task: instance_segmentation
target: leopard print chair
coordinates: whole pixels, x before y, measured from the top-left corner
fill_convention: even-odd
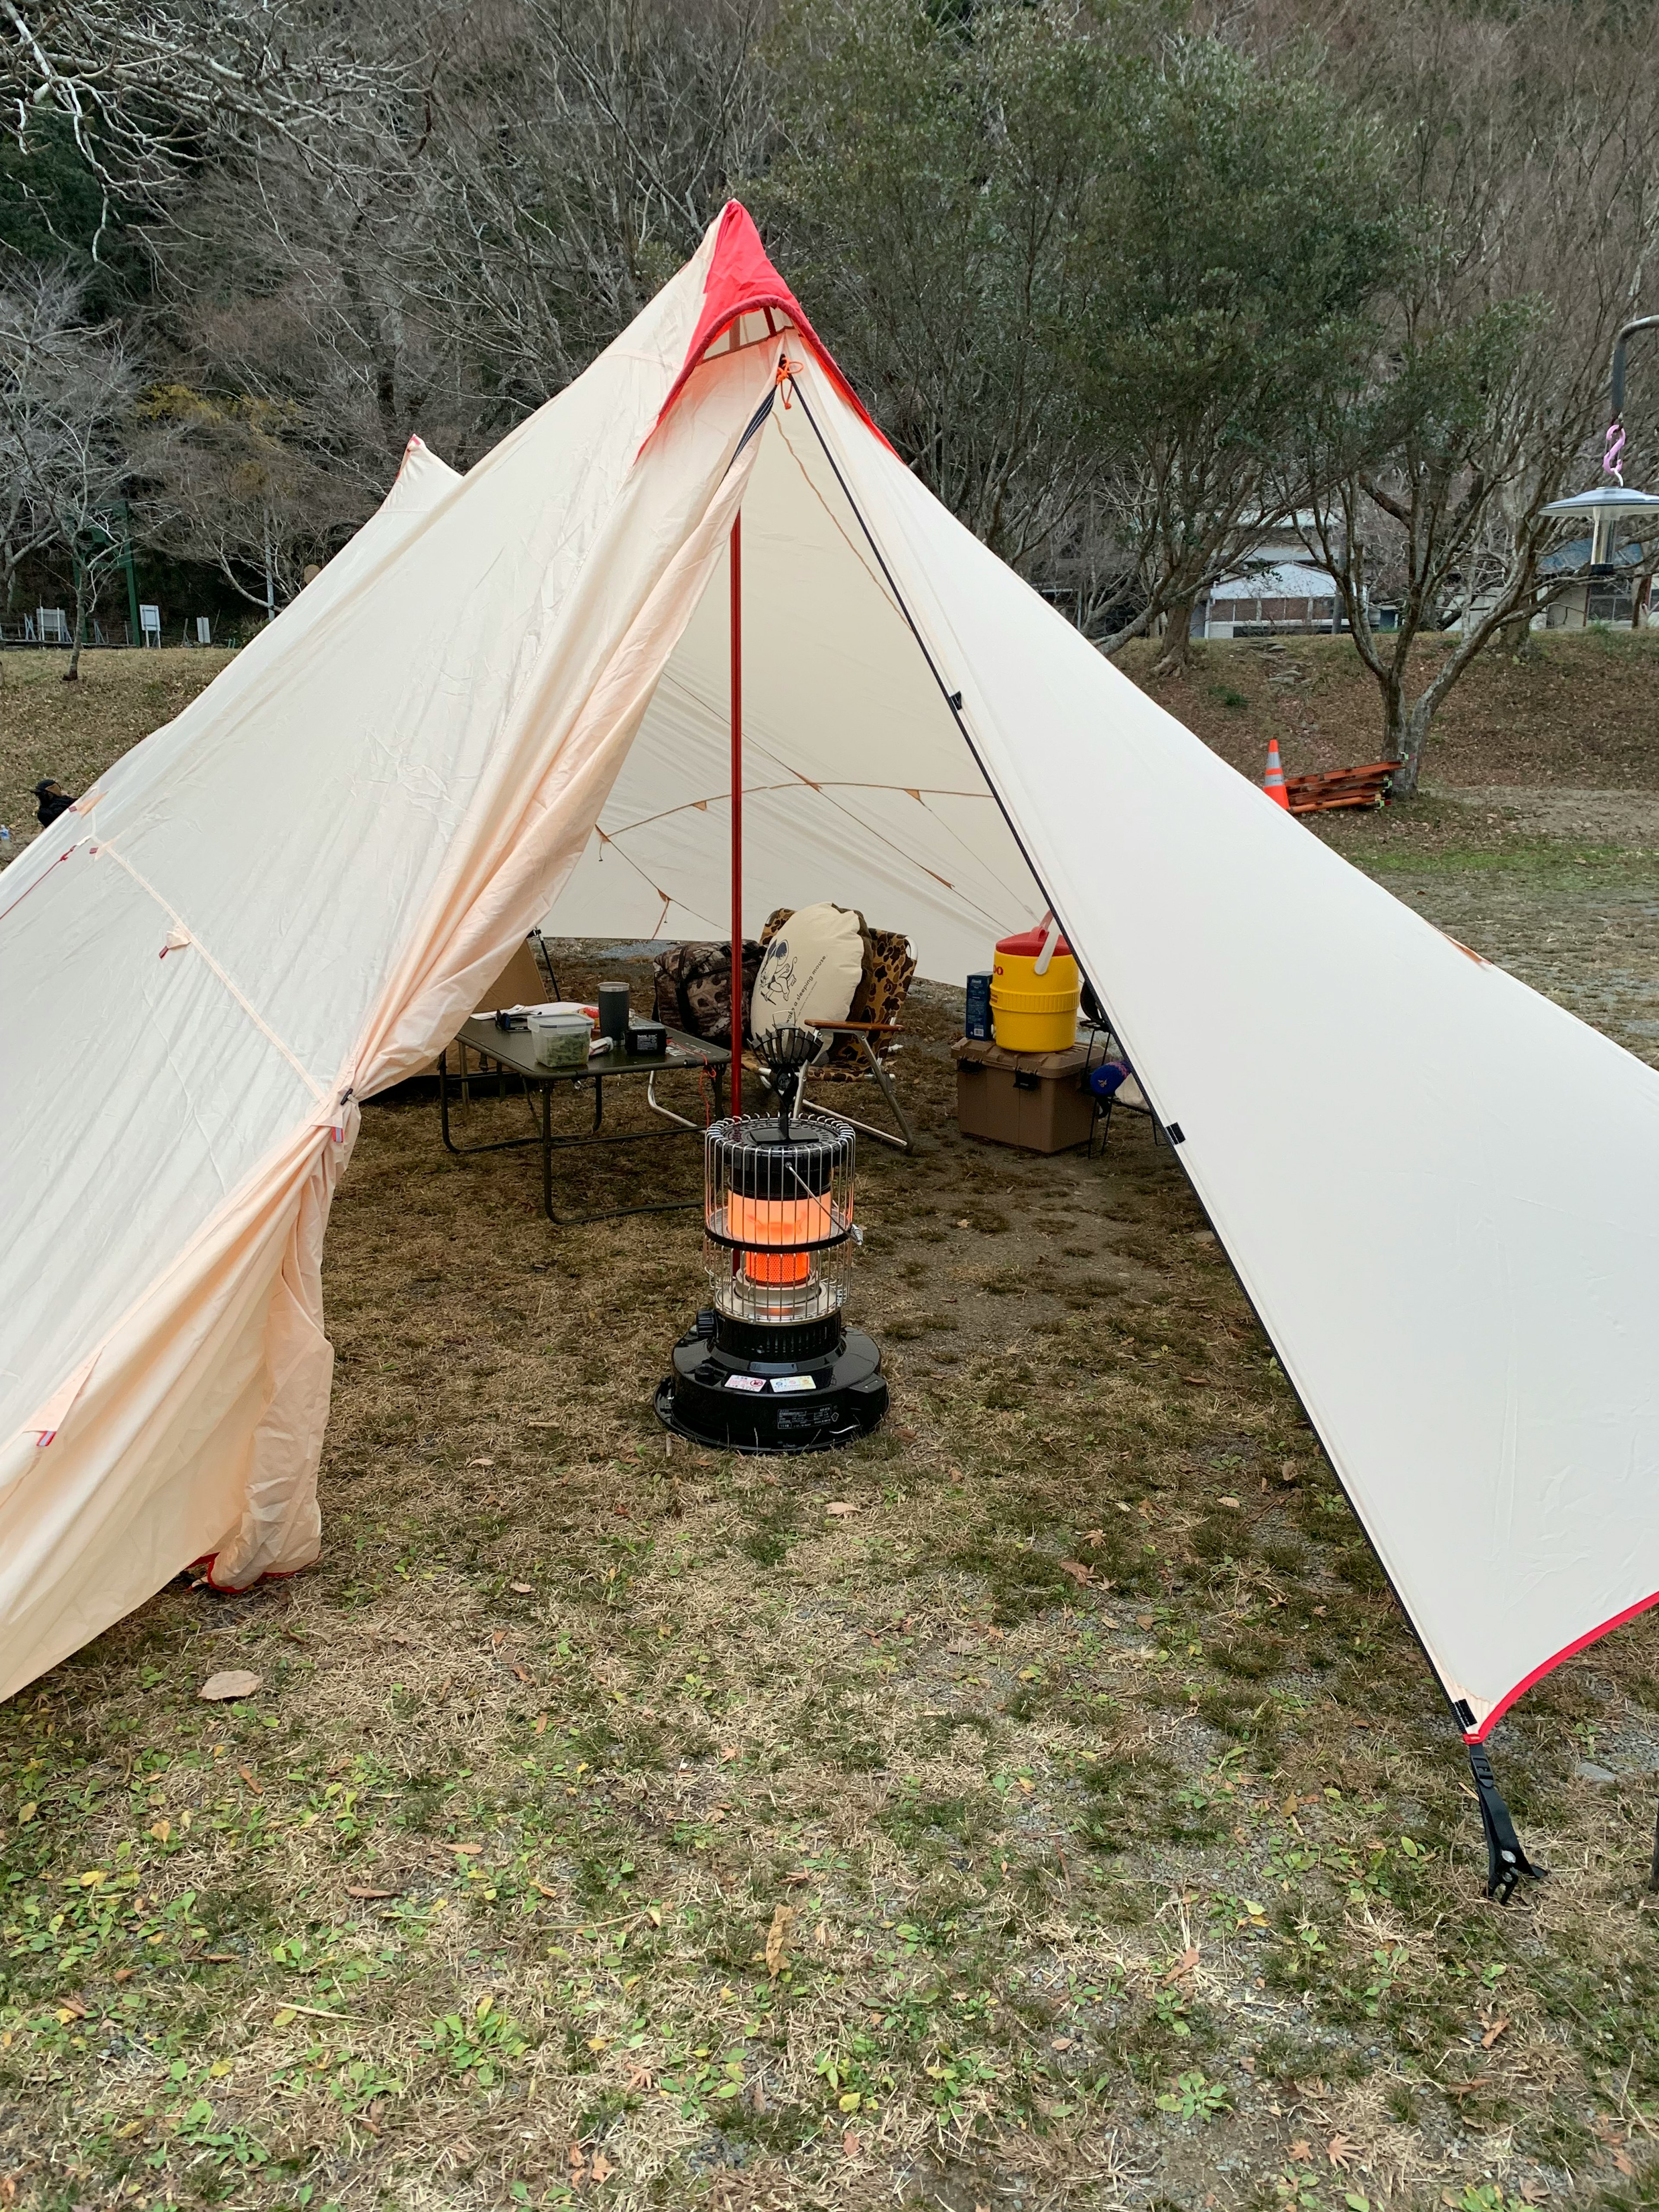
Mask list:
[[[900,1136],[872,1127],[830,1105],[820,1109],[879,1141],[909,1152],[914,1147],[914,1135],[893,1084],[890,1063],[899,1046],[896,1032],[918,963],[904,933],[875,929],[866,925],[863,971],[843,1028],[835,1034],[828,1053],[810,1069],[810,1085],[874,1081],[900,1127]],[[763,948],[790,919],[793,909],[776,908],[762,928],[760,941]],[[759,1066],[750,1052],[744,1053],[745,1066]]]

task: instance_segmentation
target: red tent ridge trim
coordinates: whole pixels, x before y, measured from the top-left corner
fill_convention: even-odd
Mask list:
[[[890,445],[811,325],[797,299],[770,262],[751,217],[740,202],[732,199],[726,204],[704,286],[702,309],[682,366],[641,452],[664,422],[710,346],[743,315],[770,308],[785,314],[838,392],[884,445]]]

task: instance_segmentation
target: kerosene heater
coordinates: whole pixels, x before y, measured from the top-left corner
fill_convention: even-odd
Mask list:
[[[671,1429],[707,1446],[756,1453],[791,1453],[841,1445],[873,1430],[887,1409],[889,1395],[878,1348],[868,1335],[843,1325],[846,1267],[859,1236],[854,1222],[854,1134],[844,1125],[795,1112],[806,1066],[822,1046],[816,1031],[786,1028],[758,1038],[755,1048],[779,1103],[776,1115],[726,1117],[705,1133],[705,1254],[713,1300],[673,1349],[672,1372],[656,1391],[656,1413]]]

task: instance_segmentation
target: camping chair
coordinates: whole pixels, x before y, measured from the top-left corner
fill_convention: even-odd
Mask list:
[[[1093,1111],[1085,1158],[1096,1158],[1096,1135],[1099,1135],[1100,1156],[1103,1158],[1115,1109],[1144,1115],[1150,1121],[1154,1144],[1169,1141],[1110,1024],[1103,1020],[1086,1024],[1091,1032],[1086,1066],[1090,1072],[1107,1061],[1118,1060],[1131,1069],[1127,1078],[1115,1091],[1103,1097],[1097,1092],[1093,1093]]]
[[[907,1155],[915,1150],[915,1136],[892,1079],[891,1063],[902,1045],[900,1018],[918,963],[904,933],[866,927],[871,955],[845,1020],[817,1020],[811,1025],[829,1040],[826,1049],[808,1070],[799,1094],[799,1111],[815,1111]],[[858,1082],[874,1084],[897,1127],[898,1133],[872,1125],[807,1094],[809,1087]],[[789,918],[792,910],[780,908],[769,917],[760,936],[763,946]],[[745,1053],[745,1065],[759,1066]]]

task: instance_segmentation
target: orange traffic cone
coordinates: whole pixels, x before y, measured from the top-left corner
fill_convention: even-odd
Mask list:
[[[1290,804],[1277,739],[1270,739],[1263,788],[1270,799],[1288,812]]]

